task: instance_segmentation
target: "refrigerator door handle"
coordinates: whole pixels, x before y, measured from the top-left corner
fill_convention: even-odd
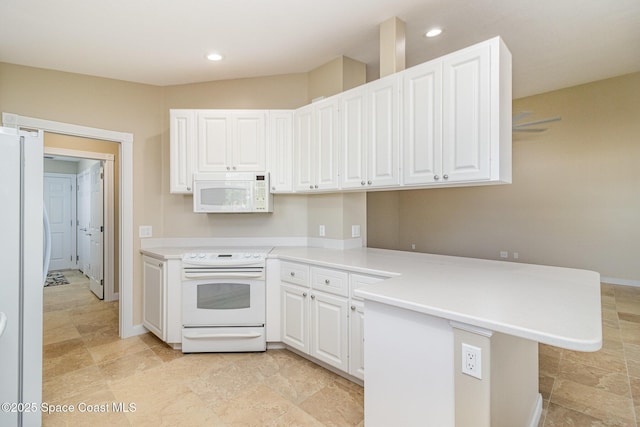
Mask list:
[[[0,337],[3,334],[7,323],[7,317],[4,312],[0,312]]]

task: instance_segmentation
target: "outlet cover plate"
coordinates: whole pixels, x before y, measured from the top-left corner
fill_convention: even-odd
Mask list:
[[[469,375],[478,379],[482,379],[482,367],[481,348],[464,343],[462,343],[462,373]]]

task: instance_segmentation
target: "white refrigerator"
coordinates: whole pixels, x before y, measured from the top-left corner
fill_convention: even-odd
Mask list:
[[[0,184],[0,271],[2,275],[0,282],[0,359],[0,426],[41,426],[42,372],[43,276],[47,269],[43,264],[43,132],[29,132],[0,127],[0,168],[2,180]]]

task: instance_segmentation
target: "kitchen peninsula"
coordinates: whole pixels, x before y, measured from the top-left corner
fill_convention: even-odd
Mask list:
[[[276,246],[267,257],[267,340],[271,345],[282,343],[317,362],[356,378],[365,371],[365,421],[368,426],[402,425],[407,426],[536,426],[541,412],[541,399],[538,389],[538,342],[576,351],[598,351],[602,343],[599,273],[575,269],[367,248],[341,250],[310,247]],[[177,256],[166,248],[148,248],[142,251],[145,255],[165,259]],[[364,318],[364,341],[354,329],[351,320]],[[318,327],[319,316],[326,315],[330,327]],[[473,359],[463,362],[463,352],[472,349]],[[360,366],[352,363],[364,353]],[[339,330],[340,339],[327,335]],[[364,300],[364,310],[355,310]],[[470,367],[471,375],[461,372]],[[168,283],[169,290],[179,285]],[[365,345],[360,353],[357,346]]]

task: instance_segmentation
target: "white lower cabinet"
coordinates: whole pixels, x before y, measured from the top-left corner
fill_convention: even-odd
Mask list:
[[[359,301],[351,301],[349,319],[349,374],[364,381],[364,304]]]
[[[143,256],[143,325],[150,331],[164,341],[166,338],[166,331],[164,315],[165,310],[164,307],[164,289],[166,281],[165,272],[166,271],[165,262],[151,257]]]
[[[281,314],[281,340],[288,346],[364,381],[364,302],[353,294],[354,289],[387,279],[386,277],[353,273],[342,270],[328,268],[299,263],[283,261],[280,270]]]
[[[311,317],[310,324],[311,330],[310,337],[311,341],[310,350],[310,355],[322,361],[348,373],[348,299],[317,291],[311,290],[310,299],[310,313]]]
[[[174,347],[180,343],[182,338],[181,299],[181,260],[175,259],[163,260],[143,255],[142,259],[143,265],[143,323],[144,327],[161,339]]]

